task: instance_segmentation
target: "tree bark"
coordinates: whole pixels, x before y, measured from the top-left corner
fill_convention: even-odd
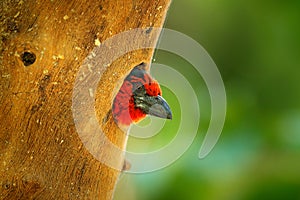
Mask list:
[[[74,86],[78,71],[93,49],[109,38],[124,31],[136,28],[144,28],[157,39],[159,32],[151,32],[151,27],[162,27],[169,5],[171,0],[101,0],[95,1],[73,0],[2,0],[0,11],[0,179],[0,199],[112,199],[114,189],[121,171],[105,165],[93,156],[85,146],[84,142],[78,135],[75,125],[72,112],[72,99]],[[120,82],[129,71],[137,64],[144,62],[150,63],[155,42],[153,48],[137,50],[124,55],[105,68],[94,96],[97,119],[107,137],[121,149],[125,148],[126,135],[113,121],[110,110],[113,97]],[[110,152],[104,147],[100,152],[108,155]],[[87,134],[88,139],[95,136]],[[119,45],[127,45],[126,41]],[[120,157],[119,163],[123,162]]]

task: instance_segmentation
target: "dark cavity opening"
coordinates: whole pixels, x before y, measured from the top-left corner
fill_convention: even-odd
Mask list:
[[[25,66],[29,66],[31,65],[35,62],[36,58],[35,54],[31,52],[24,52],[21,56],[22,62],[23,62]]]

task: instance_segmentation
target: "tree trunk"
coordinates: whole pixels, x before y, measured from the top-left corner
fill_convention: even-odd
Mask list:
[[[73,118],[72,105],[73,92],[77,75],[82,65],[91,54],[91,52],[109,38],[124,31],[136,28],[145,28],[147,34],[154,38],[153,46],[154,48],[159,32],[151,32],[151,27],[161,27],[171,0],[101,0],[95,1],[73,0],[2,0],[0,11],[0,135],[0,199],[112,199],[113,192],[120,173],[120,168],[114,169],[104,164],[87,149],[85,143],[92,139],[99,140],[95,135],[87,135],[82,138],[79,137]],[[94,96],[92,90],[90,96],[94,97],[97,119],[106,136],[121,149],[125,148],[126,135],[113,121],[110,110],[113,97],[118,86],[124,75],[137,64],[144,62],[150,63],[153,52],[153,48],[149,48],[126,53],[104,68]],[[111,157],[109,150],[104,146],[97,151],[105,156]],[[122,157],[117,157],[119,163],[123,162]],[[126,40],[120,46],[128,45]],[[109,53],[103,56],[113,56]],[[81,127],[86,125],[78,123]],[[80,109],[84,109],[84,103]]]

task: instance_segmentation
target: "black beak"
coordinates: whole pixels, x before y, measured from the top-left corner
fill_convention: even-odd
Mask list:
[[[172,119],[172,113],[170,108],[168,104],[164,98],[158,95],[159,96],[142,96],[135,98],[137,107],[139,107],[147,114],[161,118],[170,119]]]

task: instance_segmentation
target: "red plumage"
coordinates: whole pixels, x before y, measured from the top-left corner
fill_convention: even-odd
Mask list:
[[[122,125],[129,126],[131,123],[140,121],[148,114],[153,115],[158,117],[172,119],[172,114],[170,108],[166,101],[161,97],[162,93],[161,89],[157,81],[153,79],[150,75],[145,69],[146,65],[142,63],[135,67],[126,77],[122,85],[113,102],[113,106],[112,110],[113,116],[117,124]]]

